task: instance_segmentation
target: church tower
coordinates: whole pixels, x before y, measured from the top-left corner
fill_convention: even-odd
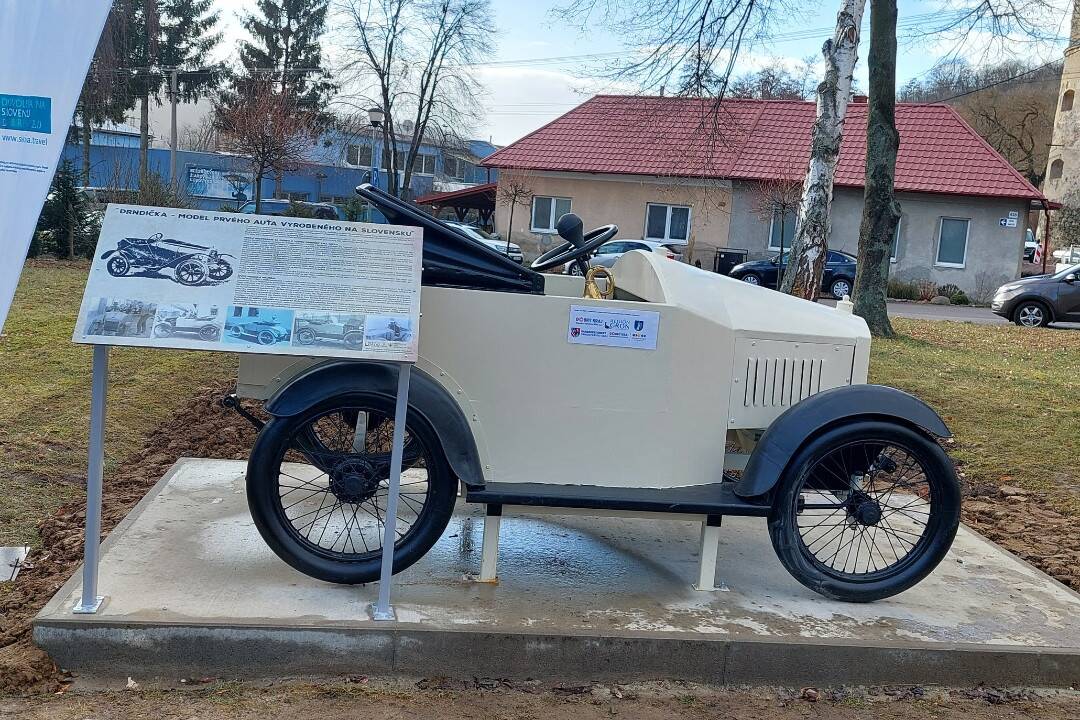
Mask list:
[[[1075,0],[1071,21],[1070,42],[1065,54],[1052,141],[1048,156],[1043,192],[1050,199],[1072,205],[1080,205],[1080,96],[1080,39],[1080,0]],[[1065,242],[1080,242],[1080,238],[1068,238],[1054,237],[1055,243],[1059,245]]]

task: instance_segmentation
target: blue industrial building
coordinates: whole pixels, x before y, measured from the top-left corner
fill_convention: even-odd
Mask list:
[[[284,174],[278,186],[273,177],[263,177],[262,193],[263,199],[277,197],[300,201],[343,204],[355,197],[354,187],[369,180],[373,137],[361,133],[354,137],[331,131],[313,142],[306,161],[296,170]],[[235,209],[254,197],[254,180],[245,158],[227,153],[186,151],[177,152],[177,180],[197,208],[206,210]],[[496,146],[484,141],[469,141],[463,149],[452,151],[430,145],[421,145],[409,187],[413,198],[435,191],[454,190],[473,184],[496,181],[497,171],[477,166],[480,160],[495,151]],[[93,130],[90,151],[90,186],[115,190],[138,190],[139,132],[126,126],[112,126]],[[149,170],[166,181],[170,179],[170,150],[162,148],[149,148]],[[62,159],[81,169],[83,161],[83,149],[73,134],[62,153]],[[387,190],[387,171],[379,170],[378,185]],[[381,137],[375,141],[376,157],[383,158]],[[403,157],[409,144],[399,143],[397,151]]]

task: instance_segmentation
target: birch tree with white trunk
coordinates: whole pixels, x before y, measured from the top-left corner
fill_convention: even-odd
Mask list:
[[[817,114],[812,133],[811,154],[804,181],[790,257],[781,291],[816,302],[821,285],[831,227],[831,210],[835,174],[842,140],[843,126],[850,95],[854,68],[857,58],[860,30],[866,0],[845,0],[838,15],[834,36],[823,45],[822,52],[826,66],[825,78],[816,89]]]

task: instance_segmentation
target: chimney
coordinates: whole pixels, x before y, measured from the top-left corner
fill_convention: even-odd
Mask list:
[[[868,96],[864,94],[857,94],[852,97],[852,103],[857,103],[866,104],[868,101]]]

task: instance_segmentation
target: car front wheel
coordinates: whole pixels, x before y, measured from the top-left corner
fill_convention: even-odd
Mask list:
[[[745,283],[753,285],[761,285],[761,278],[757,275],[753,273],[749,273],[739,278]]]
[[[851,282],[843,277],[834,281],[830,287],[830,292],[833,297],[838,300],[842,300],[845,295],[850,297],[851,293]]]
[[[1049,325],[1050,320],[1049,313],[1044,305],[1038,302],[1032,301],[1026,301],[1017,306],[1013,314],[1013,321],[1018,325],[1025,327],[1037,327]]]

